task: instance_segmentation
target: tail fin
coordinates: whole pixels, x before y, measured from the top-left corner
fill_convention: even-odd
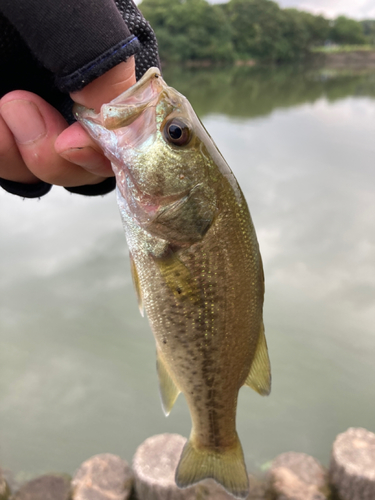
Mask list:
[[[237,498],[243,499],[247,497],[249,492],[248,474],[247,473],[241,445],[237,437],[237,442],[233,448],[219,452],[211,450],[195,448],[191,439],[186,443],[184,448],[176,471],[175,480],[178,487],[182,488],[190,486],[206,478],[212,478],[220,484],[231,494]]]

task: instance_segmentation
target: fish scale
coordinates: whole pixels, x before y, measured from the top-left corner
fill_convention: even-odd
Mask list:
[[[233,174],[186,99],[162,80],[158,69],[149,70],[137,84],[102,109],[100,115],[81,107],[76,109],[76,115],[111,160],[116,177],[118,201],[131,257],[133,279],[141,312],[145,310],[156,341],[158,374],[163,409],[168,415],[180,391],[185,395],[191,415],[192,430],[176,471],[176,484],[185,487],[211,476],[235,497],[244,498],[248,495],[248,479],[242,451],[235,426],[238,392],[242,385],[248,385],[264,396],[270,392],[270,369],[262,317],[264,282],[261,258],[255,232],[245,199]]]

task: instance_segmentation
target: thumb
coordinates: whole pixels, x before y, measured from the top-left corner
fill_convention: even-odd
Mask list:
[[[103,155],[99,147],[98,147],[79,123],[75,123],[63,131],[58,137],[55,142],[55,149],[57,153],[71,163],[78,165],[92,174],[104,176],[112,176],[113,174],[110,163]],[[86,86],[81,91],[75,92],[70,94],[72,99],[77,103],[99,112],[102,104],[107,103],[129,88],[136,82],[135,73],[135,64],[134,57],[130,57],[128,60],[119,64]]]
[[[70,94],[71,98],[77,103],[89,108],[95,109],[98,113],[102,104],[107,103],[135,84],[136,80],[135,75],[135,60],[133,55],[126,61],[119,64],[86,86],[82,90]]]

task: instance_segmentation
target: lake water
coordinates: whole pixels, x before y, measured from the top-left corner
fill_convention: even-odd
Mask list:
[[[241,390],[238,411],[238,429],[249,469],[256,471],[282,451],[308,452],[327,465],[334,436],[353,425],[375,430],[375,73],[339,74],[328,71],[303,72],[292,68],[268,70],[240,68],[233,70],[168,71],[164,77],[190,99],[236,175],[248,201],[258,235],[264,263],[266,280],[265,323],[273,374],[272,396],[264,399],[246,387]],[[96,453],[111,452],[130,460],[137,446],[152,434],[174,431],[188,437],[191,419],[182,395],[167,419],[161,411],[155,368],[155,345],[147,320],[140,317],[132,288],[127,251],[114,194],[92,199],[70,194],[56,187],[42,200],[23,200],[0,191],[0,465],[28,477],[48,471],[73,472],[83,460]]]

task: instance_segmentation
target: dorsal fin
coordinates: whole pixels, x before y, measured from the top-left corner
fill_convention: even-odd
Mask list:
[[[269,395],[271,390],[271,372],[267,346],[264,330],[264,326],[262,321],[257,347],[255,355],[247,378],[245,384],[253,389],[261,395]]]
[[[166,416],[168,416],[178,396],[181,391],[179,390],[169,374],[165,366],[164,361],[157,350],[157,369],[159,381],[159,386],[163,410]]]
[[[129,252],[130,261],[131,267],[131,271],[133,283],[137,296],[139,310],[143,318],[144,314],[144,310],[142,292],[139,279],[138,274],[132,254]]]

